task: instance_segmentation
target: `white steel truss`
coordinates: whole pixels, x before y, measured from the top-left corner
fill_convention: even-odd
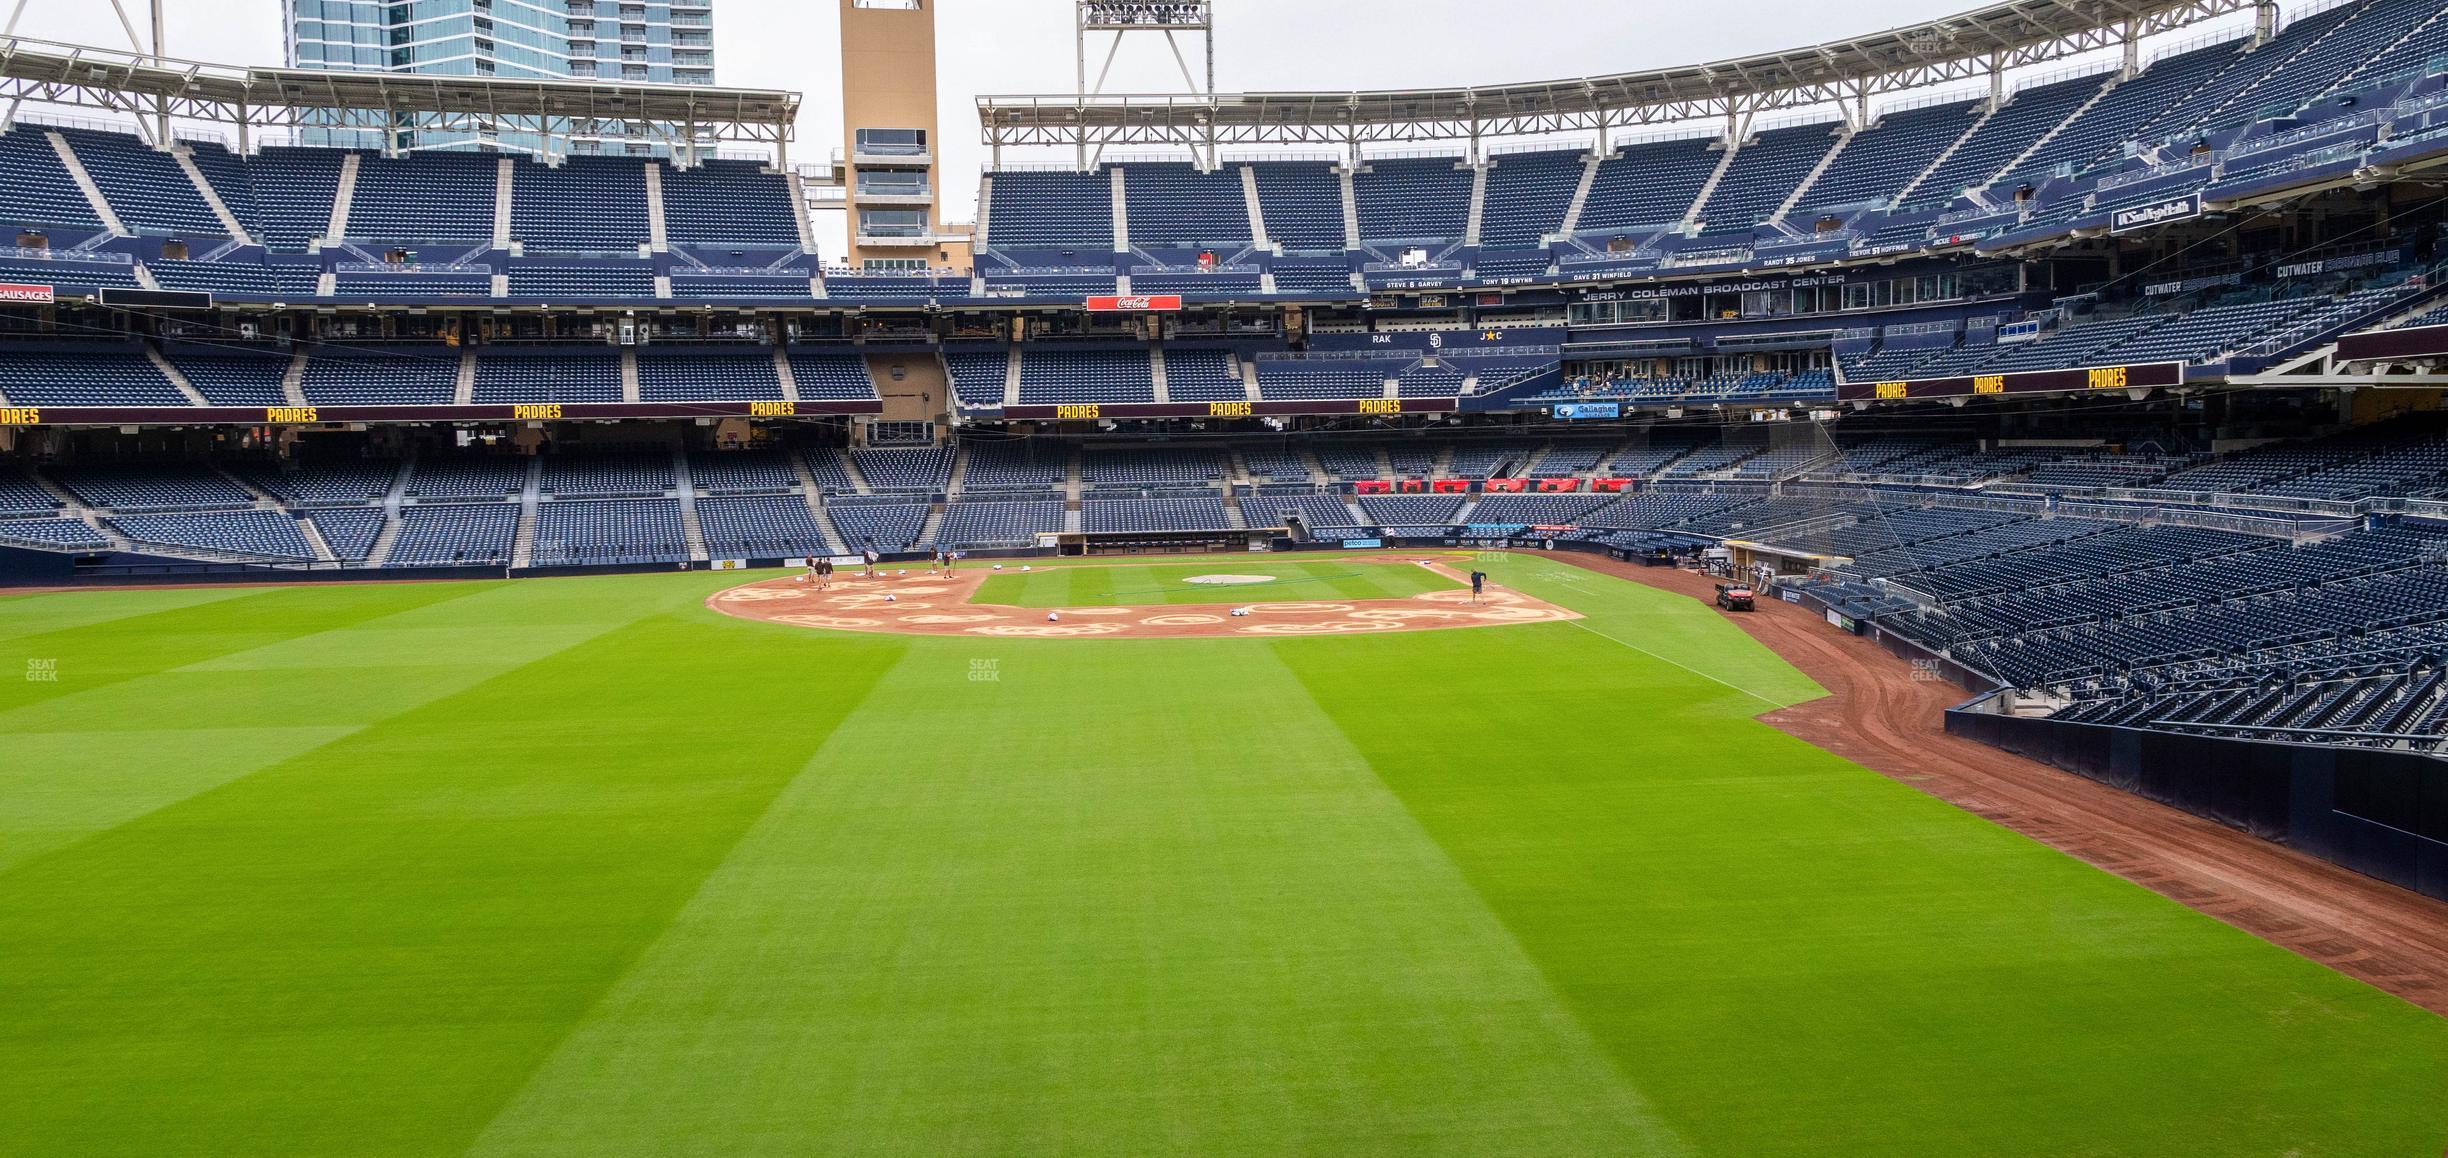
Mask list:
[[[772,145],[786,167],[801,97],[786,91],[524,79],[496,79],[330,70],[241,68],[164,58],[146,52],[100,48],[0,36],[0,101],[98,110],[167,122],[197,122],[233,128],[243,151],[251,132],[260,129],[429,127],[437,129],[527,131],[548,137],[598,135],[608,126],[629,126],[631,134],[667,135],[678,152],[716,140]]]
[[[2233,13],[2254,11],[2262,37],[2275,31],[2276,0],[2011,0],[1983,9],[1866,37],[1729,61],[1617,75],[1509,85],[1390,91],[1168,94],[997,95],[977,98],[983,140],[998,158],[1005,147],[1064,147],[1088,157],[1115,146],[1176,146],[1211,159],[1216,147],[1330,145],[1356,156],[1363,144],[1470,141],[1475,156],[1483,139],[1578,134],[1606,141],[1611,133],[1671,122],[1714,120],[1739,126],[1761,112],[1836,104],[1858,119],[1875,96],[1978,79],[1998,89],[2009,72],[2108,48],[2132,52],[2143,40]]]

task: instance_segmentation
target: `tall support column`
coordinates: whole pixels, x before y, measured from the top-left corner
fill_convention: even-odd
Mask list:
[[[157,67],[166,67],[165,28],[163,0],[151,0],[151,30],[153,59]],[[166,150],[171,145],[171,133],[168,95],[156,97],[157,143]]]

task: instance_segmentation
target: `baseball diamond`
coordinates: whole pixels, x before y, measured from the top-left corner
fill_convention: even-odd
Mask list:
[[[1883,4],[1203,0],[517,0],[19,3],[0,37],[0,1157],[1618,1155],[1640,1158],[2434,1158],[2448,1148],[2448,0],[1883,0]]]

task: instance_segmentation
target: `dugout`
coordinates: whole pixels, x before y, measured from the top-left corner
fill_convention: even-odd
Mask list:
[[[1090,533],[1065,533],[1056,537],[1057,554],[1067,557],[1263,552],[1273,549],[1273,543],[1286,537],[1285,527],[1251,528],[1241,529],[1179,530]]]
[[[1849,557],[1816,553],[1744,540],[1727,539],[1722,546],[1729,552],[1732,573],[1739,575],[1765,574],[1777,578],[1807,576],[1851,561]]]

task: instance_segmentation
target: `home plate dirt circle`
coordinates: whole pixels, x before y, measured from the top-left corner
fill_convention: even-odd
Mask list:
[[[739,618],[824,630],[927,636],[1088,639],[1276,638],[1444,630],[1577,620],[1579,613],[1514,591],[1491,590],[1475,604],[1466,590],[1452,589],[1393,599],[1249,604],[1244,615],[1180,605],[1060,608],[1048,609],[977,603],[973,598],[992,572],[974,569],[950,577],[919,575],[871,580],[838,578],[822,589],[799,575],[775,578],[715,593],[706,603],[715,611]],[[1444,564],[1420,556],[1390,556],[1356,561],[1374,565],[1423,566],[1459,583],[1464,577]],[[1220,573],[1188,580],[1222,588],[1274,578]]]

